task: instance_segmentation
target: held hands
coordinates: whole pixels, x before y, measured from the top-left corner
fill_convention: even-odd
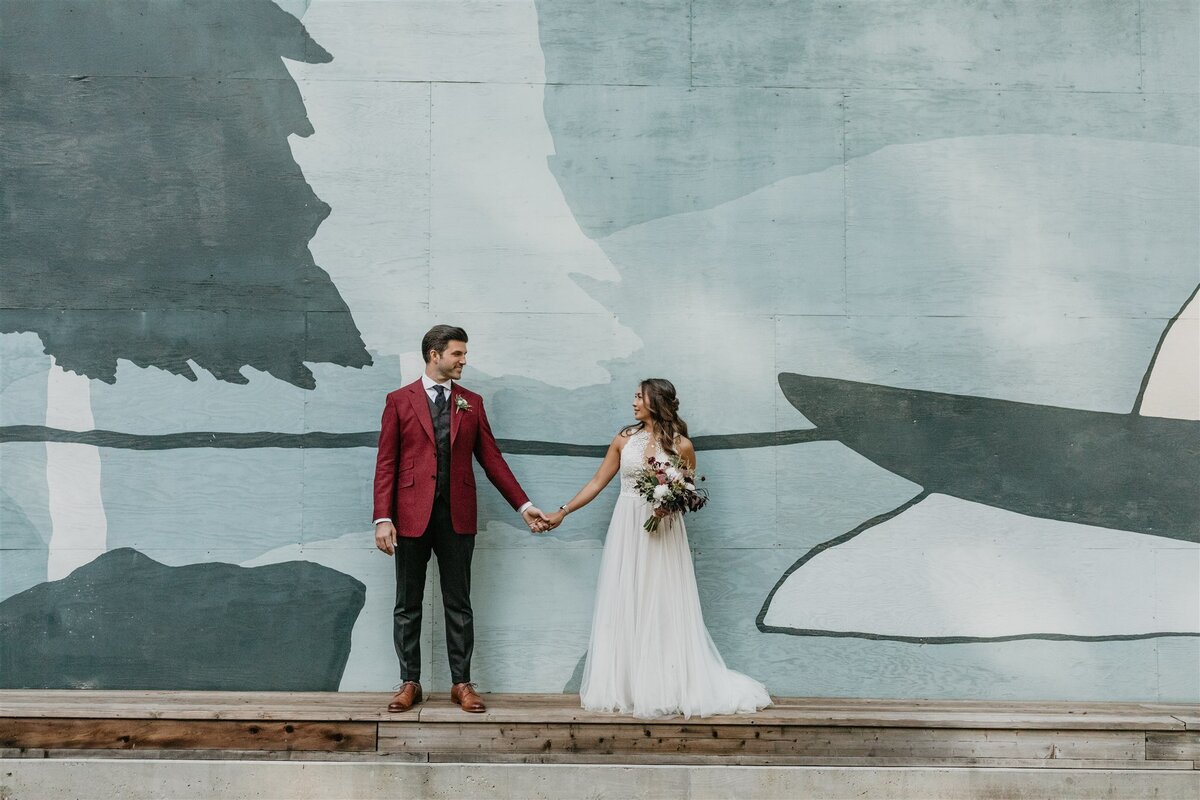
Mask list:
[[[545,515],[538,507],[530,506],[521,514],[532,533],[543,533],[554,529],[560,524],[565,514],[560,511],[553,515]],[[375,525],[375,542],[377,549],[390,556],[394,555],[397,541],[397,532],[393,523],[389,521],[381,521]]]
[[[531,532],[536,534],[545,532],[551,529],[547,524],[548,517],[537,507],[531,505],[522,514],[523,517]]]
[[[553,530],[559,526],[567,514],[561,510],[549,515],[535,507],[531,506],[522,515],[533,534],[544,533]]]

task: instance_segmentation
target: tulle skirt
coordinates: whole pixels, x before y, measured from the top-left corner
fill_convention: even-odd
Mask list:
[[[763,684],[727,668],[704,624],[683,517],[676,515],[663,519],[656,534],[645,533],[643,526],[652,509],[641,497],[623,494],[618,497],[602,555],[589,648],[581,689],[581,704],[587,710],[616,712],[646,718],[681,715],[685,717],[754,712],[772,703]]]

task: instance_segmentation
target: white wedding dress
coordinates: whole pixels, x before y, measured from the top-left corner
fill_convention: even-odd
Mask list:
[[[656,533],[648,533],[642,528],[652,509],[633,487],[644,465],[649,435],[645,430],[634,433],[622,450],[620,472],[621,489],[609,528],[601,562],[589,648],[581,688],[582,707],[594,711],[612,711],[644,718],[681,715],[685,717],[754,712],[772,703],[762,683],[727,668],[704,624],[686,531],[681,514],[663,518]]]

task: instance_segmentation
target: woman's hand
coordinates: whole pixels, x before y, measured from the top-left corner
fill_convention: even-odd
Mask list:
[[[548,524],[547,530],[555,530],[562,522],[566,516],[566,512],[561,509],[551,514],[545,515],[544,516]]]
[[[655,508],[653,511],[653,516],[662,519],[670,515],[670,512],[662,508]]]

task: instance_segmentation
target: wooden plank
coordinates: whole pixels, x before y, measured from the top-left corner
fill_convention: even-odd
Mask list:
[[[873,767],[964,767],[1026,769],[1031,768],[1133,770],[1193,770],[1193,761],[1141,761],[1054,759],[857,757],[836,757],[777,755],[709,755],[646,753],[626,753],[611,755],[592,753],[511,753],[455,752],[436,753],[287,751],[248,750],[74,749],[0,748],[0,758],[65,758],[275,761],[293,760],[396,763],[589,764],[716,766],[850,766]]]
[[[0,750],[0,757],[46,758],[131,759],[272,761],[328,761],[345,762],[428,763],[428,755],[421,753],[403,753],[381,754],[375,751],[353,751],[347,752],[290,750],[245,750],[229,749],[195,750],[142,749],[134,750],[89,749],[66,748],[59,749]]]
[[[59,749],[209,749],[340,751],[364,751],[376,749],[376,724],[364,722],[193,721],[152,720],[0,718],[0,747]]]
[[[751,766],[810,766],[897,767],[941,767],[1079,769],[1132,770],[1193,770],[1193,761],[1137,761],[1058,759],[961,758],[902,758],[792,756],[780,755],[704,755],[627,753],[615,755],[579,753],[498,754],[494,753],[432,753],[427,756],[430,763],[606,764],[638,765]]]
[[[1184,732],[1151,732],[1146,734],[1146,760],[1185,760],[1200,762],[1200,731],[1188,731]]]
[[[928,727],[1132,730],[1179,730],[1183,726],[1173,714],[1189,707],[1175,706],[1148,709],[1142,704],[1064,703],[990,703],[975,701],[895,701],[782,698],[774,706],[752,715],[706,717],[703,722],[714,725],[803,724],[901,727]],[[642,721],[625,715],[588,712],[578,706],[577,695],[483,695],[489,709],[484,714],[472,715],[471,721],[522,723],[576,723],[595,722],[634,723]],[[419,711],[422,722],[463,722],[463,712],[446,701],[446,695],[432,694]]]
[[[89,718],[317,721],[396,721],[416,718],[427,722],[590,723],[638,724],[641,720],[626,716],[588,712],[579,707],[578,695],[548,694],[484,694],[490,708],[485,714],[467,715],[449,701],[446,693],[435,693],[410,712],[398,716],[385,711],[391,693],[204,692],[56,690],[42,691],[0,690],[0,716],[75,718],[84,707]],[[848,698],[777,698],[776,705],[756,714],[705,718],[704,723],[714,725],[764,725],[795,724],[897,727],[1028,729],[1165,730],[1200,729],[1200,705],[1129,703],[1058,703],[852,699]]]
[[[1136,761],[1145,760],[1145,733],[1114,731],[1042,731],[874,728],[835,726],[720,726],[704,724],[518,724],[486,723],[420,723],[413,725],[379,725],[379,748],[381,752],[586,753],[674,753],[724,755],[791,755],[839,757],[1090,759]]]
[[[302,720],[364,720],[393,718],[385,709],[391,693],[283,692],[145,692],[70,690],[50,690],[33,692],[10,690],[0,692],[0,716],[76,718],[84,707],[89,718],[164,719],[274,719],[283,721]]]
[[[1172,712],[1172,715],[1182,723],[1185,730],[1192,731],[1200,730],[1200,711],[1193,711],[1189,712]]]

